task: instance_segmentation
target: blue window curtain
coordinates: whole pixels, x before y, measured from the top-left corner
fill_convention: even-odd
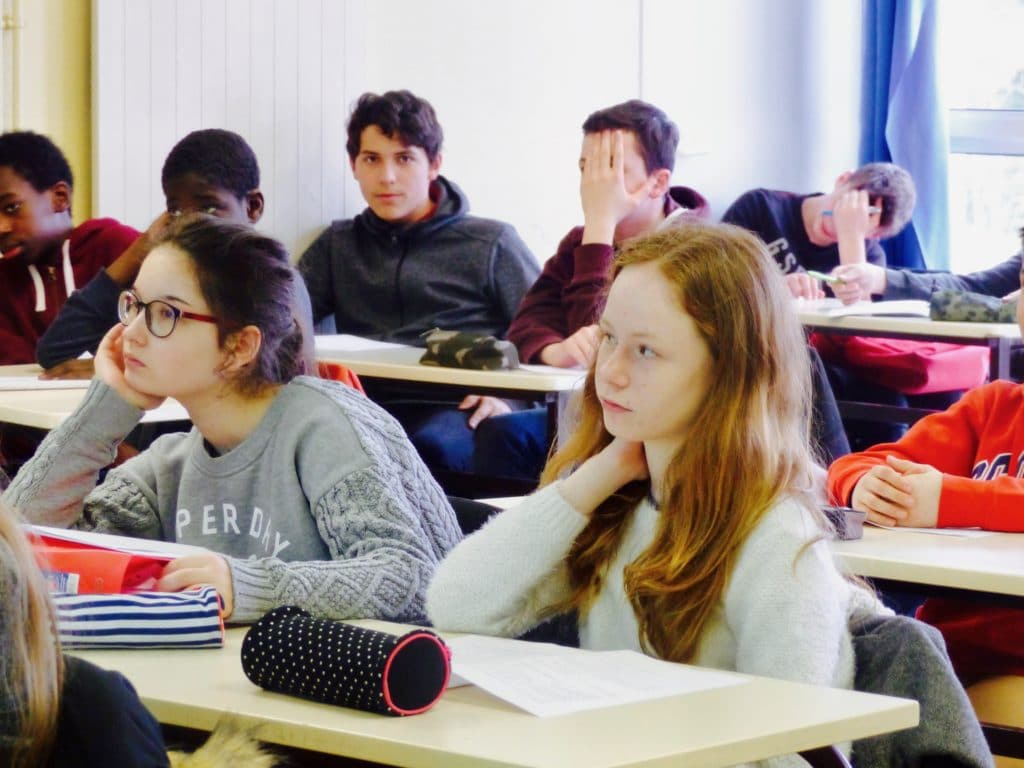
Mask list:
[[[890,161],[908,169],[917,185],[918,200],[911,222],[899,236],[883,242],[889,265],[895,267],[947,269],[949,264],[948,245],[948,164],[949,142],[947,112],[941,93],[938,73],[939,15],[938,0],[864,0],[864,38],[865,42],[862,105],[861,162]]]

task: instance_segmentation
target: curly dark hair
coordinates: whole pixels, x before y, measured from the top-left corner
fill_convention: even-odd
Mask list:
[[[375,124],[385,136],[396,137],[407,146],[417,146],[423,149],[432,164],[436,159],[443,143],[443,132],[431,104],[407,90],[395,90],[380,95],[368,92],[359,97],[351,113],[347,127],[347,139],[346,148],[350,159],[354,160],[359,153],[362,133],[368,127]]]
[[[17,131],[0,134],[0,166],[7,166],[32,185],[38,193],[49,189],[59,182],[63,181],[73,188],[73,175],[69,164],[63,153],[47,136],[29,131]]]
[[[254,151],[240,135],[224,129],[203,129],[191,132],[176,144],[167,155],[162,169],[161,182],[165,189],[170,181],[190,173],[195,173],[210,184],[231,191],[239,200],[260,187],[260,171]]]

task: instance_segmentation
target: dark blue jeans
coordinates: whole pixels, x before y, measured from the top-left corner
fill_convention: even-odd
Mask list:
[[[547,409],[542,407],[509,413],[484,420],[476,429],[475,450],[472,459],[472,471],[477,474],[484,474],[535,482],[539,479],[548,455],[547,426]]]
[[[381,404],[401,423],[412,443],[428,466],[455,472],[471,472],[474,450],[474,430],[469,428],[467,421],[472,411],[461,411],[453,404],[417,402],[393,402]]]

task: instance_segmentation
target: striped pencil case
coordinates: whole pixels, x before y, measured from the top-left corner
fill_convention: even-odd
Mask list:
[[[97,649],[158,648],[210,648],[223,646],[224,634],[220,597],[212,586],[202,586],[180,592],[136,592],[128,594],[54,594],[52,598],[56,607],[60,640],[64,648]]]

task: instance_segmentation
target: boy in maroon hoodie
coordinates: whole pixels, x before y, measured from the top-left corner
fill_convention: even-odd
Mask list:
[[[517,345],[521,362],[587,368],[594,353],[597,336],[596,320],[602,309],[605,279],[618,243],[691,218],[706,218],[710,212],[707,202],[695,189],[670,184],[680,134],[676,125],[659,108],[637,99],[593,112],[583,123],[583,141],[579,164],[581,173],[580,194],[585,224],[574,228],[565,236],[520,305],[506,336]],[[481,423],[475,432],[474,471],[484,473],[495,466],[516,466],[518,479],[536,482],[548,452],[545,409],[541,408],[494,417]]]
[[[74,228],[71,215],[73,182],[72,172],[62,152],[47,137],[31,132],[11,132],[0,135],[0,303],[0,364],[30,363],[36,360],[36,342],[53,320],[70,294],[123,253],[138,238],[138,232],[111,219],[93,219]]]

